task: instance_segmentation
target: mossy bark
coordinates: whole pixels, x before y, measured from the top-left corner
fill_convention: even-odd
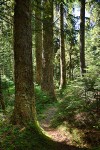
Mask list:
[[[37,1],[34,3],[36,4],[35,11],[35,46],[36,60],[36,83],[39,85],[41,85],[42,73],[42,22],[41,17],[42,15],[40,7],[41,9],[41,0]]]
[[[53,73],[53,68],[54,70],[53,63],[54,52],[53,49],[53,1],[51,0],[47,1],[44,1],[43,4],[44,8],[43,17],[43,58],[42,73],[42,90],[46,92],[48,95],[54,99],[56,99],[55,96],[54,88]]]
[[[35,136],[36,140],[37,138],[38,144],[39,145],[42,147],[38,150],[44,149],[45,150],[49,149],[47,150],[88,150],[90,149],[84,148],[80,148],[75,146],[69,145],[68,145],[64,142],[58,142],[53,140],[52,138],[47,135],[46,134],[44,130],[40,128],[39,124],[38,123],[37,121],[34,125],[30,126],[29,127],[31,131]],[[36,150],[37,150],[37,146],[36,148],[33,149]]]
[[[64,34],[64,12],[63,3],[61,3],[60,6],[60,40],[61,38],[60,43],[60,89],[64,89],[66,86],[66,68],[65,53],[65,49]]]
[[[12,119],[13,123],[18,124],[25,124],[28,122],[33,122],[35,118],[35,105],[34,94],[33,75],[32,56],[32,39],[31,20],[31,0],[23,0],[25,1],[19,0],[15,0],[14,17],[14,59],[15,63],[14,65],[15,83],[15,101],[13,115]]]
[[[80,15],[80,62],[81,74],[82,76],[85,72],[86,73],[85,59],[85,0],[81,0],[81,4]]]

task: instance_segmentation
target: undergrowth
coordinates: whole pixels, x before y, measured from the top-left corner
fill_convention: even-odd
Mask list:
[[[97,109],[96,107],[97,103],[95,99],[89,95],[89,97],[86,95],[85,94],[85,90],[83,86],[81,85],[76,85],[75,83],[71,83],[73,84],[68,85],[66,89],[62,92],[62,95],[59,95],[60,98],[58,106],[58,110],[55,116],[54,123],[55,125],[58,124],[62,123],[63,121],[67,121],[73,126],[78,127],[95,129],[99,130],[100,128],[100,120],[98,112],[97,114]],[[88,98],[90,97],[90,99]]]
[[[42,91],[40,87],[36,85],[35,88],[35,99],[36,103],[37,117],[43,117],[45,110],[49,108],[49,107],[56,106],[57,108],[57,112],[54,117],[52,124],[53,127],[57,127],[65,122],[66,126],[66,131],[68,131],[72,134],[73,138],[72,138],[75,143],[76,141],[76,145],[81,145],[80,136],[79,131],[84,132],[83,135],[83,139],[86,143],[90,143],[93,147],[91,148],[95,148],[92,150],[98,150],[100,149],[99,145],[100,141],[100,131],[99,133],[100,125],[100,118],[96,110],[96,101],[91,99],[91,94],[90,92],[88,96],[85,96],[85,91],[83,86],[80,82],[78,84],[74,82],[75,83],[70,83],[65,90],[61,91],[57,90],[57,97],[58,101],[57,102],[53,102],[53,101],[47,94]],[[10,115],[11,115],[13,110],[14,104],[14,86],[13,82],[3,80],[3,92],[6,108],[6,114],[3,114],[1,110],[0,111],[0,150],[33,150],[31,149],[38,150],[51,150],[51,146],[45,142],[44,142],[42,138],[38,136],[36,130],[31,127],[26,128],[22,128],[17,126],[12,126],[9,122]]]
[[[42,91],[40,86],[35,86],[35,90],[34,88],[35,92],[35,96],[36,106],[37,114],[40,115],[41,115],[46,108],[53,104],[53,99],[51,99],[49,95],[48,95],[44,92]]]
[[[44,142],[44,138],[41,136],[40,136],[38,132],[34,126],[35,125],[29,125],[27,128],[23,127],[23,128],[19,126],[15,126],[8,124],[10,125],[1,126],[0,135],[0,150],[48,150],[46,149],[52,150],[48,147],[51,147],[49,142],[48,144],[46,140]]]
[[[64,125],[66,129],[66,133],[71,136],[72,143],[75,141],[77,145],[82,145],[86,144],[87,146],[89,145],[93,150],[93,148],[99,150],[100,148],[99,146],[100,142],[100,121],[99,112],[97,112],[97,110],[96,105],[97,107],[96,100],[92,97],[91,92],[90,92],[88,96],[86,94],[85,96],[85,91],[84,87],[81,82],[80,84],[78,81],[78,85],[76,82],[73,82],[69,84],[66,89],[61,92],[59,92],[59,99],[58,108],[56,113],[52,122],[52,127],[57,128],[64,124]],[[80,135],[76,132],[83,133]],[[97,147],[97,148],[94,147],[98,146]]]

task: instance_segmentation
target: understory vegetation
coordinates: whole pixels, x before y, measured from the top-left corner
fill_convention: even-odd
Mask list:
[[[100,148],[99,146],[100,142],[100,120],[99,116],[100,114],[100,110],[98,110],[100,107],[96,100],[93,96],[94,96],[92,91],[85,92],[84,84],[83,80],[80,81],[75,81],[69,82],[66,89],[64,90],[56,90],[57,100],[57,101],[52,103],[52,102],[49,96],[44,93],[39,86],[35,85],[35,96],[37,115],[39,122],[44,119],[46,118],[48,109],[53,107],[57,110],[56,111],[52,117],[50,128],[63,130],[66,134],[66,138],[69,138],[71,145],[72,145],[85,148],[90,148],[94,150],[99,150]],[[13,110],[14,104],[14,86],[13,82],[10,81],[5,78],[4,78],[2,83],[3,87],[3,94],[5,98],[6,111],[4,113],[0,108],[0,150],[12,150],[16,149],[21,150],[27,149],[28,150],[32,150],[32,148],[37,150],[42,148],[42,150],[52,149],[51,148],[50,143],[46,144],[41,137],[36,135],[38,133],[34,130],[36,130],[33,125],[28,125],[28,127],[24,128],[20,126],[13,126],[10,122],[10,118]],[[54,150],[54,145],[53,148]]]

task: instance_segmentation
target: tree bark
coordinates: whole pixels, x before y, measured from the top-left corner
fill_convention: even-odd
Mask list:
[[[43,4],[44,8],[43,17],[43,58],[42,73],[42,90],[46,92],[50,97],[55,98],[54,86],[53,77],[53,59],[54,55],[53,46],[53,4],[52,0],[46,1],[48,0],[45,0]]]
[[[81,20],[80,25],[80,62],[81,74],[84,75],[82,74],[86,73],[85,67],[86,69],[85,62],[85,0],[81,0],[81,4],[80,17],[80,22]]]
[[[39,9],[41,6],[41,0],[37,1],[36,0],[36,4],[37,6],[35,10],[35,41],[36,55],[36,83],[39,85],[41,85],[42,73],[42,27],[41,14],[41,10]]]
[[[60,89],[64,89],[66,86],[66,69],[65,54],[65,50],[64,35],[64,12],[63,3],[61,3],[60,6],[60,35],[61,33],[60,37],[61,36],[60,51]]]
[[[14,67],[15,81],[15,102],[13,114],[12,118],[12,122],[15,124],[22,124],[24,125],[30,122],[34,122],[35,120],[35,102],[33,92],[34,92],[33,79],[33,75],[32,56],[32,40],[31,21],[31,0],[15,0],[14,17],[14,59],[15,63]]]

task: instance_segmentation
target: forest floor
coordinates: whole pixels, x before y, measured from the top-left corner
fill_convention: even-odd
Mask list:
[[[44,117],[41,121],[40,119],[40,124],[42,128],[46,131],[48,135],[52,137],[55,141],[64,142],[68,142],[69,141],[67,137],[66,139],[66,133],[63,129],[62,131],[61,128],[56,128],[52,127],[52,123],[51,123],[54,117],[57,110],[57,108],[56,108],[52,106],[53,107],[51,107],[44,112]]]
[[[54,117],[57,110],[58,109],[54,106],[47,108],[43,113],[44,117],[40,120],[40,124],[42,128],[46,131],[44,135],[48,135],[46,137],[41,136],[41,134],[38,134],[37,130],[33,130],[35,129],[33,125],[31,126],[33,127],[27,128],[18,126],[14,126],[8,123],[7,124],[7,120],[5,120],[4,124],[1,125],[2,130],[0,132],[0,150],[37,150],[87,150],[87,148],[79,146],[80,145],[71,144],[71,139],[69,139],[69,135],[65,132],[64,126],[57,128],[52,127],[52,121]],[[6,116],[6,119],[10,119],[5,115],[1,115],[2,118],[3,120]],[[49,135],[50,139],[47,138]],[[8,121],[9,123],[9,120]]]
[[[66,122],[65,121],[60,124],[57,122],[55,120],[58,110],[57,107],[58,109],[57,105],[51,105],[47,107],[46,106],[45,110],[41,112],[40,117],[38,114],[38,118],[40,125],[44,130],[46,135],[50,137],[50,138],[53,143],[49,143],[40,137],[37,136],[37,131],[36,133],[33,127],[28,129],[18,127],[10,125],[9,123],[7,126],[7,122],[4,122],[10,117],[8,117],[4,115],[0,116],[3,119],[1,123],[0,136],[0,150],[24,150],[22,149],[31,150],[90,150],[88,149],[95,150],[100,150],[100,131],[85,129],[80,129],[73,127]],[[5,121],[5,116],[6,118],[6,120]],[[32,147],[36,146],[35,147],[35,148]]]
[[[95,107],[92,109],[89,107],[90,109],[81,110],[79,106],[83,106],[83,99],[81,102],[80,98],[74,97],[77,96],[73,94],[71,89],[71,96],[65,93],[63,94],[58,91],[57,96],[57,102],[51,103],[50,99],[43,93],[41,91],[38,87],[36,90],[36,101],[37,117],[40,124],[40,125],[44,130],[43,132],[44,136],[40,136],[42,134],[37,132],[36,128],[34,128],[33,124],[26,128],[21,128],[23,127],[13,125],[9,122],[12,114],[14,101],[14,91],[12,91],[11,92],[10,98],[8,94],[6,97],[7,101],[6,99],[7,110],[5,114],[4,115],[2,111],[0,111],[0,150],[85,150],[89,149],[94,150],[100,150],[100,131],[98,127],[100,121],[97,122],[98,124],[97,123],[96,125],[96,120],[100,120],[100,111],[98,111],[98,115],[96,114],[96,110],[94,110]],[[80,111],[76,111],[79,113],[75,113],[75,112],[78,107]],[[48,135],[50,138],[50,140],[47,139]],[[71,108],[67,110],[65,109],[70,107]],[[96,103],[93,103],[93,107],[94,105]],[[91,106],[92,105],[88,105],[86,106]],[[14,88],[10,89],[14,90]],[[90,115],[89,117],[87,116]]]
[[[100,150],[100,146],[98,149],[98,146],[100,143],[100,132],[98,131],[92,130],[92,131],[88,129],[82,129],[74,128],[68,125],[67,122],[63,122],[62,124],[55,127],[52,126],[52,123],[54,119],[57,109],[57,107],[53,106],[51,106],[45,110],[42,115],[43,115],[43,118],[39,120],[41,127],[46,131],[47,135],[49,135],[54,141],[66,143],[64,144],[69,145],[84,148],[82,149],[86,148],[90,149],[97,146],[97,148],[93,148],[96,150]]]

